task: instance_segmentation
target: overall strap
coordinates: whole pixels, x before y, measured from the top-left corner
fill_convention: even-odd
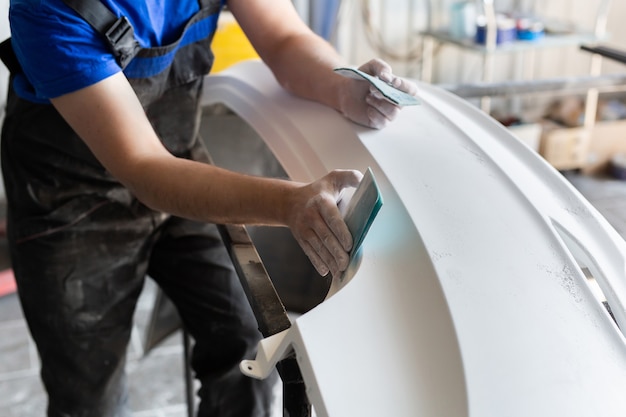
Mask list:
[[[105,37],[119,65],[124,69],[133,57],[138,53],[140,46],[134,35],[134,30],[132,26],[125,16],[118,18],[103,4],[98,0],[62,0],[75,11],[97,31]]]
[[[201,10],[215,5],[216,2],[219,2],[222,7],[227,3],[227,0],[218,0],[220,1],[212,0],[198,0],[199,5]]]

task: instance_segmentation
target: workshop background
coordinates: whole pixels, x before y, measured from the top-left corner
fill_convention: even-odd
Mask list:
[[[559,170],[599,209],[622,236],[626,236],[626,87],[626,65],[581,50],[580,45],[603,45],[626,51],[626,2],[605,0],[494,0],[461,1],[453,0],[294,0],[295,4],[304,20],[318,33],[334,44],[350,64],[357,65],[377,56],[387,60],[399,75],[435,84],[458,93],[510,128],[512,132]],[[134,417],[187,416],[183,370],[183,338],[178,330],[153,347],[145,340],[153,320],[155,300],[159,292],[149,279],[137,309],[136,322],[128,355],[128,370],[131,386],[131,405]],[[45,396],[38,377],[38,358],[20,311],[0,226],[0,416],[34,417],[45,415]],[[271,158],[237,160],[239,143],[263,145],[255,133],[237,116],[222,108],[210,108],[205,111],[202,128],[213,131],[212,139],[224,145],[214,154],[232,168],[258,174],[281,173]],[[214,70],[219,71],[239,61],[256,56],[230,15],[223,13],[215,45],[219,59]],[[0,0],[0,41],[9,36],[8,14],[9,0]],[[6,67],[0,66],[0,122],[3,118],[8,77]],[[0,181],[0,221],[4,216],[4,190]],[[489,30],[496,30],[495,45],[489,46]]]

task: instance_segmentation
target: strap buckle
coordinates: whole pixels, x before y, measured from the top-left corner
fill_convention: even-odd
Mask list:
[[[118,62],[122,68],[125,68],[132,59],[139,52],[140,46],[134,35],[134,30],[132,26],[124,15],[116,20],[104,34],[111,46],[114,54]]]

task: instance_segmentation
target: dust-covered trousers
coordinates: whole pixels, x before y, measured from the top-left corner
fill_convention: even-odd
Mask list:
[[[7,224],[10,253],[23,311],[41,359],[41,376],[49,397],[48,416],[114,417],[128,416],[125,359],[136,304],[147,274],[154,279],[176,306],[183,323],[195,341],[191,363],[196,376],[201,382],[199,416],[266,416],[270,411],[272,382],[251,379],[241,374],[238,367],[241,360],[252,357],[260,337],[254,317],[215,226],[194,222],[149,209],[108,173],[51,105],[34,103],[18,98],[11,87],[2,132],[2,166],[8,205]],[[178,50],[174,67],[183,68],[192,60],[190,81],[181,79],[175,68],[161,80],[156,77],[134,86],[155,129],[171,152],[180,157],[189,158],[198,142],[198,98],[202,83],[202,75],[208,73],[213,58],[207,45],[191,46]],[[150,50],[141,50],[145,58],[156,52]],[[197,54],[206,48],[204,59]],[[166,47],[156,53],[168,53]]]

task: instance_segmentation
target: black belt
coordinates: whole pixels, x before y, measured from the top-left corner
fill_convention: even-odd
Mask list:
[[[9,70],[11,74],[17,74],[22,72],[21,66],[16,56],[11,43],[11,37],[0,43],[0,59],[5,65]]]

